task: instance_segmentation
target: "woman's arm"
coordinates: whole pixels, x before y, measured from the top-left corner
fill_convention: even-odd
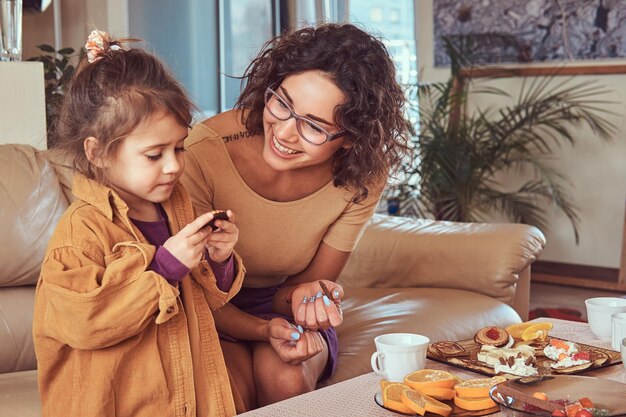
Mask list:
[[[269,341],[268,324],[268,320],[263,319],[245,312],[228,302],[221,308],[213,312],[216,328],[222,333],[238,340],[253,341]]]
[[[304,294],[300,294],[304,289],[298,289],[299,284],[315,283],[319,289],[318,280],[336,281],[348,260],[350,253],[337,250],[329,246],[322,242],[313,258],[307,267],[301,272],[288,278],[287,279],[280,290],[276,293],[273,299],[273,310],[278,313],[286,315],[293,315],[292,305],[296,305],[303,300]],[[314,292],[305,294],[308,296],[317,294],[317,288]]]
[[[298,364],[320,353],[323,347],[323,341],[318,333],[303,331],[282,318],[274,318],[270,321],[248,314],[229,303],[213,313],[216,327],[220,332],[239,340],[268,342],[284,362]]]
[[[343,295],[343,288],[335,282],[350,256],[350,252],[339,251],[322,242],[309,265],[300,273],[288,278],[283,286],[273,298],[273,310],[278,313],[293,316],[297,324],[303,325],[310,330],[316,330],[320,327],[324,328],[341,325],[343,318],[339,301]],[[318,281],[324,282],[331,295],[327,298]]]

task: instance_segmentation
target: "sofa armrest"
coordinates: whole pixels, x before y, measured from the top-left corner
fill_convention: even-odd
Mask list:
[[[526,315],[529,286],[529,266],[543,250],[545,238],[541,231],[535,227],[519,224],[463,223],[394,217],[376,214],[371,220],[360,241],[339,278],[341,284],[348,287],[433,287],[462,289],[482,293],[511,305],[521,306],[520,317]],[[517,284],[526,294],[516,294]]]

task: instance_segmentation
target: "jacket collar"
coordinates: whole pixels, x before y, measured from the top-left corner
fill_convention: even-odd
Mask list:
[[[127,215],[128,211],[128,206],[124,200],[112,189],[94,180],[90,179],[79,173],[75,173],[73,177],[73,182],[72,193],[79,199],[93,206],[103,213],[111,222],[116,211],[130,224],[130,220]],[[170,198],[162,204],[170,220],[171,225],[174,219],[183,218],[193,218],[194,214],[190,199],[185,198],[185,192],[180,182],[177,182]],[[184,224],[176,224],[174,230],[178,230],[184,226]]]
[[[77,198],[93,206],[103,213],[112,222],[114,209],[116,209],[121,213],[127,214],[128,210],[128,206],[119,196],[114,190],[94,180],[90,179],[79,173],[74,173],[72,191]]]

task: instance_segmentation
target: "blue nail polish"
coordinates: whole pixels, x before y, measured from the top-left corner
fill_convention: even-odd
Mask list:
[[[339,290],[335,289],[332,294],[334,298],[335,299],[339,299],[340,295]]]
[[[304,331],[301,325],[298,325],[297,327],[300,333],[304,333],[302,332]]]
[[[321,298],[323,293],[322,293],[321,289],[316,295],[316,298]]]
[[[294,340],[299,340],[300,338],[300,333],[296,332],[292,332],[294,333],[291,333],[291,338]]]
[[[324,294],[323,298],[322,298],[325,305],[328,306],[331,304],[330,299],[325,295]]]

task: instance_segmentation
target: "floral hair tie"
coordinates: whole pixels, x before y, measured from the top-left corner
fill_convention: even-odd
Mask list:
[[[87,51],[87,58],[89,63],[93,63],[102,58],[105,53],[109,51],[118,51],[122,49],[118,44],[112,42],[110,36],[107,32],[97,30],[93,30],[88,37],[85,47]]]

